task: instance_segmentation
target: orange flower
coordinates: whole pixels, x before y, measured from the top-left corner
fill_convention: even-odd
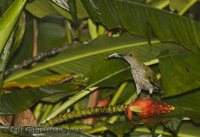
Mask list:
[[[165,114],[170,112],[175,109],[174,108],[173,106],[168,104],[164,102],[159,101],[149,98],[143,98],[133,101],[131,105],[127,107],[127,116],[129,120],[132,120],[132,112],[134,112],[138,114],[139,116],[144,117],[148,117],[152,116]]]
[[[106,98],[98,102],[97,106],[100,107],[106,106],[110,101],[110,98]]]

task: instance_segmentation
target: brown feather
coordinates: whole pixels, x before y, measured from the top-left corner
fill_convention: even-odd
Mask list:
[[[161,89],[158,78],[156,76],[154,72],[147,66],[143,64],[143,65],[146,75],[148,78],[151,84],[156,87],[156,88],[161,90]]]

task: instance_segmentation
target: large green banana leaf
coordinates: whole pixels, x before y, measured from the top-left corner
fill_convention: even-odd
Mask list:
[[[169,11],[161,10],[139,3],[133,1],[107,0],[82,0],[83,4],[87,10],[91,18],[96,22],[101,23],[110,29],[116,28],[120,28],[124,29],[130,33],[137,35],[142,35],[149,39],[155,36],[161,41],[166,42],[175,42],[181,45],[194,52],[200,52],[199,48],[200,42],[199,38],[200,36],[200,23],[189,18],[177,15]]]
[[[68,49],[64,51],[60,54],[52,58],[45,61],[46,62],[38,63],[37,65],[30,69],[23,69],[15,72],[11,75],[3,82],[7,83],[6,82],[16,81],[19,79],[21,80],[29,75],[39,76],[43,74],[43,76],[46,74],[50,74],[53,72],[51,71],[56,72],[61,74],[66,73],[81,73],[86,74],[88,73],[90,69],[92,64],[94,64],[97,60],[102,59],[106,59],[107,55],[114,52],[126,52],[135,49],[141,56],[142,61],[149,61],[158,57],[159,53],[163,51],[169,51],[169,54],[175,54],[181,52],[186,52],[186,50],[185,50],[179,46],[177,46],[173,44],[163,44],[156,40],[152,41],[152,45],[149,45],[147,41],[145,39],[137,37],[134,37],[130,35],[125,35],[123,36],[114,38],[110,38],[105,36],[100,37],[86,45],[81,44],[77,44],[68,48]]]

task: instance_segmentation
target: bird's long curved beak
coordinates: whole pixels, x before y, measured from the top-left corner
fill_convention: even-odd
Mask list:
[[[123,55],[118,53],[114,53],[107,56],[108,59],[113,58],[123,58]]]

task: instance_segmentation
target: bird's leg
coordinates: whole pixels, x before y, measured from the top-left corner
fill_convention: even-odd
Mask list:
[[[154,89],[152,88],[150,88],[149,91],[150,94],[152,94]]]
[[[153,92],[153,88],[150,88],[149,91],[150,94],[146,97],[150,98]]]
[[[136,86],[136,90],[137,94],[140,94],[141,92],[141,88],[137,83]]]

